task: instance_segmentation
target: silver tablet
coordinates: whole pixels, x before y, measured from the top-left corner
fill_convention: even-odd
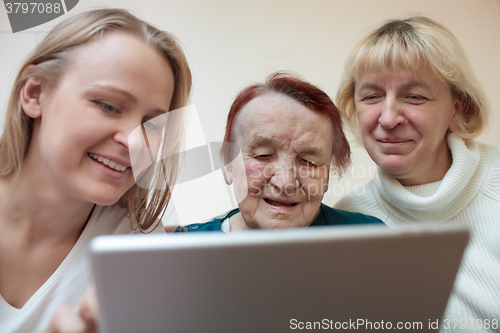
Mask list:
[[[382,226],[344,226],[301,229],[255,231],[226,234],[213,232],[165,235],[99,236],[91,242],[90,248],[101,316],[101,333],[174,332],[224,332],[237,333],[290,332],[309,329],[322,330],[338,330],[353,329],[365,331],[395,329],[422,331],[437,331],[436,321],[442,318],[469,236],[468,230],[433,227],[388,229]]]

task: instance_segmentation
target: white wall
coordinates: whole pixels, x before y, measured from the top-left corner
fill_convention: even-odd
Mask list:
[[[497,146],[500,142],[500,132],[494,128],[500,123],[500,99],[496,98],[500,90],[500,67],[498,63],[500,51],[500,0],[343,0],[235,0],[231,1],[215,0],[81,0],[76,8],[68,14],[100,5],[125,7],[140,17],[178,36],[184,46],[194,77],[194,92],[192,101],[197,107],[200,119],[207,141],[220,141],[223,137],[226,116],[231,102],[239,90],[251,83],[262,80],[271,72],[277,70],[293,70],[320,87],[333,97],[337,90],[343,64],[351,48],[368,30],[383,20],[417,14],[426,15],[443,23],[451,29],[462,43],[490,100],[493,112],[489,128],[478,140]],[[175,200],[177,208],[171,223],[176,223],[176,214],[181,223],[189,223],[202,219],[207,219],[234,206],[219,174],[178,189]],[[50,27],[58,21],[53,21],[25,32],[11,34],[5,7],[0,6],[0,103],[2,115],[10,86],[21,60]],[[356,148],[353,172],[338,185],[333,181],[324,201],[331,205],[348,190],[372,177],[374,169],[362,169],[373,165],[362,148]],[[197,206],[196,213],[187,207]]]

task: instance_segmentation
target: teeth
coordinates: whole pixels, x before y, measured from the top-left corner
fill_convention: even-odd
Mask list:
[[[89,156],[93,159],[107,166],[112,169],[118,171],[123,172],[129,167],[127,167],[109,159],[96,154],[90,153]]]

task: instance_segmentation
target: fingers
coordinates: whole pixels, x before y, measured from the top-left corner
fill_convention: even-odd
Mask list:
[[[88,332],[95,332],[99,318],[98,313],[98,307],[96,291],[95,287],[86,291],[83,295],[80,301],[79,306],[79,314],[84,320],[87,324]]]
[[[74,312],[72,307],[68,305],[64,305],[58,308],[51,319],[48,329],[43,332],[46,333],[87,333],[87,326],[84,320],[79,314]]]
[[[97,297],[95,288],[91,288],[84,293],[80,301],[78,306],[72,307],[69,305],[64,305],[57,309],[52,317],[48,328],[44,331],[39,333],[97,333],[98,312]]]

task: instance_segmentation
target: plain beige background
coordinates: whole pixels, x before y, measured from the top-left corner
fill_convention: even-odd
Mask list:
[[[268,0],[109,0],[105,1],[82,0],[64,18],[79,11],[104,5],[125,8],[153,24],[176,35],[180,40],[187,54],[194,78],[192,103],[196,105],[201,126],[207,141],[222,141],[228,109],[238,91],[253,82],[261,81],[274,70],[291,70],[299,73],[312,83],[323,89],[333,98],[337,90],[344,62],[350,50],[361,37],[382,21],[393,18],[402,18],[416,14],[428,16],[439,21],[452,30],[461,42],[486,92],[492,107],[492,116],[487,130],[478,140],[495,146],[500,143],[500,132],[496,128],[500,121],[500,55],[500,0]],[[235,203],[219,172],[177,187],[168,215],[168,224],[189,223],[208,219],[233,207]],[[14,77],[23,58],[58,20],[52,21],[24,32],[12,34],[4,6],[0,7],[0,114],[2,121],[8,94]],[[325,195],[324,202],[332,206],[339,197],[354,189],[362,191],[362,185],[376,173],[373,164],[362,148],[354,147],[353,168],[343,180],[332,179],[329,192]]]

